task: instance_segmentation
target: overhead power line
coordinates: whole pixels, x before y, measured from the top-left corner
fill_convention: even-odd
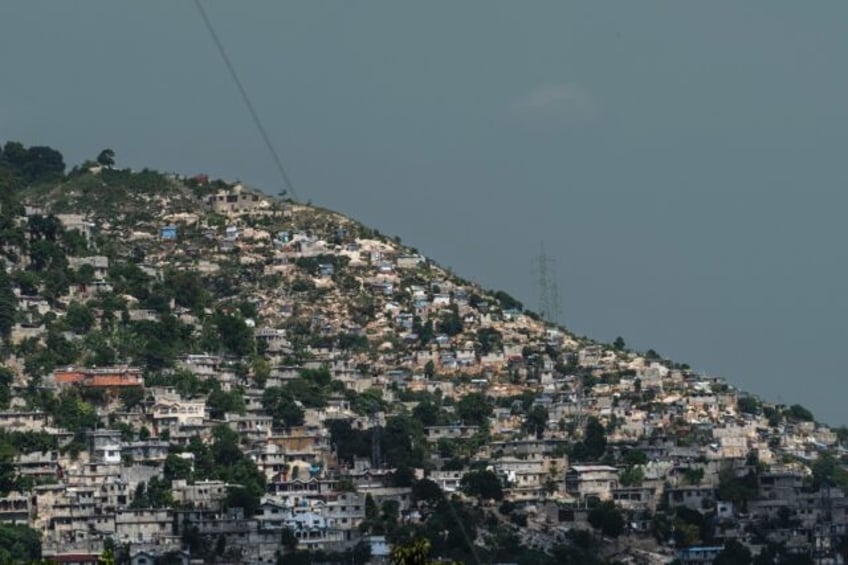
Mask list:
[[[271,155],[283,183],[283,188],[292,198],[297,199],[297,195],[283,163],[270,138],[260,118],[258,113],[249,96],[222,42],[200,0],[194,0],[194,4],[210,35],[232,79],[236,86],[263,141]]]

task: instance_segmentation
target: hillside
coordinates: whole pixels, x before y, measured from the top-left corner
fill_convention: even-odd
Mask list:
[[[650,351],[629,351],[624,343],[600,344],[545,322],[508,294],[476,286],[392,238],[338,213],[267,195],[250,187],[205,177],[119,169],[110,150],[68,171],[58,150],[9,143],[0,152],[0,334],[3,340],[0,386],[0,523],[10,516],[39,539],[40,553],[52,559],[70,553],[98,556],[107,549],[124,561],[144,552],[161,561],[189,556],[235,562],[368,562],[390,546],[412,552],[416,539],[427,538],[431,556],[467,561],[537,563],[668,562],[695,547],[712,546],[716,554],[782,558],[844,551],[848,478],[842,457],[846,430],[829,430],[801,406],[774,406]],[[15,526],[0,526],[0,535],[16,535]],[[34,547],[12,558],[36,558]]]

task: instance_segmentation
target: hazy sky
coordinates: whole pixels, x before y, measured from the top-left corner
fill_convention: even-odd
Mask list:
[[[566,325],[574,331],[610,342],[619,334],[635,349],[651,349],[775,401],[803,403],[830,424],[848,424],[844,406],[848,266],[844,258],[848,133],[848,3],[843,1],[611,2],[397,2],[207,2],[206,7],[292,177],[300,198],[344,212],[402,240],[485,287],[506,289],[536,310],[538,297],[532,263],[542,240],[555,262]],[[110,146],[121,165],[236,178],[275,194],[279,178],[191,1],[0,2],[0,138],[55,146],[72,165]]]

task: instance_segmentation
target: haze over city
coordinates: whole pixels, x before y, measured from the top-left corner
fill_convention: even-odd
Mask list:
[[[848,76],[845,69],[847,4],[835,2],[686,3],[638,2],[480,2],[456,3],[204,3],[302,199],[339,211],[390,234],[487,288],[503,288],[536,310],[537,287],[533,264],[542,240],[555,265],[565,326],[576,332],[609,342],[621,335],[630,348],[654,350],[773,401],[803,404],[829,425],[848,424],[840,399],[845,390],[842,361],[847,270],[843,259]],[[236,178],[275,195],[281,180],[191,2],[114,3],[95,1],[64,3],[26,1],[0,4],[0,55],[5,73],[0,96],[1,138],[60,148],[70,166],[95,157],[105,146],[115,150],[118,165]]]

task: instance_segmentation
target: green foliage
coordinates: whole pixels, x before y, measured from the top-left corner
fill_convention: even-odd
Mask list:
[[[501,351],[503,346],[502,335],[499,331],[493,328],[482,328],[477,331],[476,336],[478,344],[477,352],[481,355],[486,355],[494,352]]]
[[[717,491],[718,500],[735,502],[733,504],[742,505],[748,501],[756,498],[758,493],[758,483],[756,475],[753,471],[749,471],[746,475],[739,477],[731,467],[727,466],[720,470],[719,475],[719,483]]]
[[[725,544],[723,549],[713,561],[713,565],[747,565],[751,563],[752,557],[750,550],[738,541],[734,539],[730,539]]]
[[[268,387],[263,393],[262,402],[264,410],[272,417],[275,426],[287,427],[298,426],[302,425],[304,420],[304,411],[296,402],[291,390],[286,387]]]
[[[445,495],[437,483],[427,478],[423,478],[413,483],[412,488],[412,493],[414,500],[418,503],[424,503],[431,506],[438,504],[442,500]]]
[[[0,524],[0,563],[33,563],[38,562],[41,558],[41,542],[40,537],[37,531],[25,525],[18,525]]]
[[[154,476],[146,483],[141,481],[137,486],[130,508],[164,508],[171,507],[173,503],[169,481]]]
[[[0,268],[0,339],[6,341],[10,338],[11,331],[14,326],[17,306],[17,301],[12,286],[12,282],[5,269]]]
[[[369,415],[375,411],[381,411],[386,409],[387,404],[383,399],[383,390],[377,387],[371,387],[359,394],[350,389],[345,389],[345,395],[351,403],[351,409],[358,414],[363,415]]]
[[[192,464],[188,459],[181,457],[175,453],[169,453],[165,461],[163,468],[163,473],[165,481],[169,483],[174,480],[182,480],[193,481]]]
[[[192,328],[171,315],[167,314],[162,316],[159,321],[144,320],[129,323],[126,329],[129,339],[125,340],[126,349],[121,352],[124,357],[128,356],[133,358],[134,362],[153,372],[160,371],[174,364],[177,354],[188,349],[192,336]]]
[[[737,404],[738,412],[755,415],[759,414],[761,410],[761,405],[757,398],[750,396],[738,397]]]
[[[503,310],[514,310],[523,311],[523,304],[519,301],[507,293],[503,291],[497,291],[492,295],[498,302]]]
[[[828,453],[823,453],[812,463],[812,485],[815,490],[824,487],[831,487],[848,488],[848,471],[843,463],[838,460],[832,455]]]
[[[16,478],[16,472],[14,464],[15,451],[11,444],[4,442],[0,444],[0,496],[4,496],[9,492],[16,489],[18,485]]]
[[[632,486],[640,486],[644,479],[644,473],[640,467],[627,467],[620,473],[619,480],[620,484],[625,487]]]
[[[13,453],[18,454],[26,454],[36,452],[43,452],[58,449],[58,441],[57,437],[47,432],[21,431],[4,431],[0,430],[0,446],[7,445],[11,447]]]
[[[226,413],[231,413],[244,414],[245,410],[245,405],[242,394],[242,391],[238,389],[226,392],[218,388],[212,391],[207,397],[206,404],[210,411],[210,417],[213,419],[223,419]]]
[[[69,389],[62,392],[58,397],[51,413],[55,426],[76,432],[78,432],[88,429],[96,429],[98,422],[98,418],[95,408],[81,398],[80,393],[75,389]]]
[[[352,465],[354,457],[365,457],[370,456],[371,450],[371,430],[354,430],[349,420],[327,420],[325,424],[330,433],[332,442],[339,459]]]
[[[475,392],[463,396],[456,405],[456,412],[465,425],[476,425],[481,426],[488,423],[488,417],[493,413],[493,407],[491,402],[484,394]]]
[[[253,332],[247,325],[239,313],[228,313],[218,309],[213,316],[213,322],[218,334],[221,343],[225,351],[239,357],[245,357],[251,355],[255,349],[255,344]]]
[[[447,310],[442,315],[437,324],[438,331],[449,336],[455,336],[463,332],[464,327],[462,320],[458,313],[453,310]]]
[[[140,300],[146,299],[149,295],[149,287],[151,279],[142,269],[132,262],[115,262],[110,265],[108,272],[108,280],[113,286],[114,292],[119,295],[124,294],[128,294]]]
[[[633,449],[628,449],[624,454],[622,459],[623,463],[630,466],[637,465],[644,465],[648,463],[648,458],[646,454],[640,449],[635,448]]]
[[[381,443],[382,453],[388,466],[398,468],[410,468],[423,467],[427,458],[427,443],[424,437],[423,426],[418,420],[404,414],[389,418],[386,422],[386,426],[381,435]]]
[[[102,166],[109,167],[114,166],[115,162],[115,152],[111,149],[106,148],[102,150],[98,155],[96,159],[97,163]]]
[[[202,381],[193,373],[187,370],[177,370],[169,373],[158,373],[148,374],[145,379],[145,386],[173,386],[181,396],[190,398],[202,395],[206,395],[220,387],[219,383],[213,379],[207,379]]]
[[[523,427],[529,433],[534,434],[537,438],[541,438],[547,428],[548,420],[549,416],[548,411],[544,406],[538,405],[531,409],[526,418]]]
[[[699,485],[702,481],[704,477],[704,469],[702,468],[691,467],[684,470],[683,478],[686,484],[693,485]]]
[[[798,404],[794,404],[788,408],[785,414],[789,419],[797,421],[806,421],[810,422],[815,420],[812,412],[802,406]]]
[[[470,496],[475,496],[484,500],[492,500],[499,501],[503,499],[503,489],[500,480],[494,472],[486,470],[479,470],[477,471],[471,471],[462,476],[461,483],[462,492]]]
[[[144,399],[144,391],[142,387],[131,387],[127,388],[123,388],[119,394],[121,401],[125,410],[130,410],[139,405]]]
[[[62,154],[54,149],[46,146],[33,146],[26,148],[20,142],[7,141],[0,155],[0,167],[8,172],[25,184],[30,184],[60,179],[64,175],[65,165]]]
[[[8,408],[11,400],[11,386],[13,382],[14,375],[10,369],[0,366],[0,409],[4,409]]]
[[[319,269],[321,265],[328,264],[333,265],[336,273],[344,269],[348,264],[350,260],[347,256],[332,254],[323,254],[310,257],[300,257],[295,260],[295,265],[310,275],[315,276],[319,274]]]
[[[604,501],[590,511],[588,516],[588,520],[592,527],[601,531],[604,536],[616,538],[623,534],[625,522],[623,516],[613,502],[609,501]]]
[[[265,492],[265,476],[242,450],[239,446],[239,435],[225,425],[221,424],[214,427],[212,431],[213,439],[211,446],[205,444],[197,438],[192,438],[187,450],[195,455],[195,480],[217,479],[239,486],[228,494],[226,501],[227,507],[243,507],[246,515],[250,516],[258,509],[260,498]]]
[[[84,304],[74,301],[69,305],[64,318],[64,321],[69,330],[77,334],[85,334],[91,330],[95,322],[95,317],[91,309]]]
[[[587,461],[598,460],[603,457],[606,450],[607,441],[606,438],[606,431],[598,419],[594,417],[590,417],[587,423],[584,440],[579,442],[575,443],[572,452],[572,456],[575,460],[582,461]]]
[[[430,541],[424,537],[405,544],[393,546],[390,557],[392,565],[428,565],[431,563],[428,558],[432,547]]]
[[[447,423],[446,417],[438,404],[431,399],[427,398],[419,402],[412,411],[413,417],[420,422],[424,427],[438,425]]]
[[[201,313],[211,302],[211,295],[205,287],[199,274],[195,271],[185,271],[167,270],[164,277],[165,288],[168,288],[177,305],[187,308],[197,314]]]

